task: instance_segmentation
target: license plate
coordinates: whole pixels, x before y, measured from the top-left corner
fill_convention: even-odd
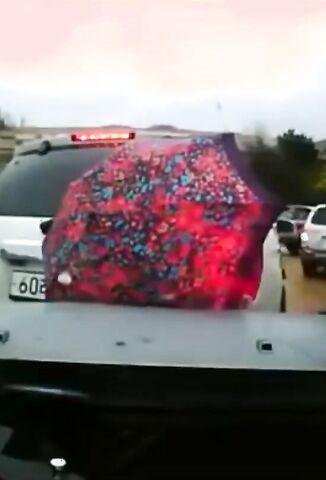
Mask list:
[[[13,298],[30,299],[41,300],[45,300],[46,285],[45,284],[44,274],[31,272],[14,271],[12,275],[12,279],[10,289],[10,296]]]

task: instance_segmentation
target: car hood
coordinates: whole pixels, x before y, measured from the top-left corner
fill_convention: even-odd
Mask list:
[[[324,342],[326,334],[326,324],[322,315],[296,315],[250,312],[246,311],[231,312],[193,311],[145,307],[132,307],[69,303],[17,303],[0,306],[0,330],[7,333],[4,343],[0,345],[0,360],[21,359],[19,360],[117,365],[184,367],[195,368],[219,368],[303,370],[326,370],[326,352]],[[271,351],[265,351],[260,347],[266,342],[271,345]]]

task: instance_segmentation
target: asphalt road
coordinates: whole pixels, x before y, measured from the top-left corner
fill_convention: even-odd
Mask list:
[[[278,243],[275,234],[271,231],[265,242],[264,249],[264,255],[265,271],[263,275],[263,280],[265,276],[266,289],[265,287],[262,302],[262,308],[259,309],[264,311],[264,301],[268,307],[269,298],[274,295],[279,295],[279,291],[277,285],[278,278],[277,271],[280,266],[284,268],[286,276],[286,281],[287,311],[300,313],[317,313],[322,311],[326,311],[326,274],[319,274],[314,278],[305,278],[303,275],[299,256],[291,256],[284,248],[280,253]]]
[[[318,313],[322,311],[326,312],[326,275],[321,273],[314,278],[305,278],[302,272],[301,263],[299,257],[293,257],[286,253],[282,253],[281,261],[286,273],[287,306],[287,310],[291,312]]]

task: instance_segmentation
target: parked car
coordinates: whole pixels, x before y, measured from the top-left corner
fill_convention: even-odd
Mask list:
[[[84,172],[103,159],[109,158],[116,143],[97,138],[92,135],[80,134],[82,135],[64,135],[25,143],[16,151],[13,159],[0,174],[0,302],[11,301],[45,301],[45,287],[42,252],[43,239],[60,204],[61,199],[71,181],[75,180]],[[264,265],[260,287],[251,309],[255,310],[280,312],[285,310],[285,295],[281,270],[278,255],[274,254],[278,245],[272,232],[266,239],[264,247]]]
[[[136,135],[132,132],[102,131],[98,136],[94,133],[67,134],[39,140],[29,141],[17,148],[13,158],[1,173],[0,178],[0,302],[10,299],[15,301],[20,300],[32,300],[41,301],[45,299],[45,287],[42,257],[42,245],[45,231],[43,225],[54,216],[60,204],[61,199],[71,181],[75,180],[84,172],[91,168],[97,163],[109,157],[113,148]]]
[[[301,247],[301,238],[300,236],[304,228],[305,223],[313,207],[304,205],[290,205],[279,217],[274,225],[274,230],[278,238],[279,244],[285,246],[290,254],[294,255],[298,254]]]
[[[305,224],[304,230],[301,234],[301,250],[300,254],[303,272],[305,276],[313,276],[319,268],[326,269],[326,204],[324,205],[319,205],[311,211]]]

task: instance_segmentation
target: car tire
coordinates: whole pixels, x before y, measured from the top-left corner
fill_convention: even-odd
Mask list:
[[[289,253],[289,254],[294,256],[298,255],[299,251],[299,246],[293,245],[286,247]]]
[[[315,266],[310,263],[302,262],[302,266],[303,274],[305,277],[313,277],[315,274]]]

